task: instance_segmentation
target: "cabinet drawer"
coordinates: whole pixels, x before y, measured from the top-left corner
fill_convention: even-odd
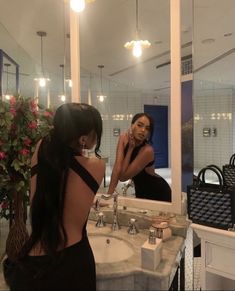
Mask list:
[[[230,275],[235,277],[235,249],[225,247],[208,242],[206,242],[205,246],[206,256],[206,260],[205,264],[207,269],[211,269],[221,273]]]

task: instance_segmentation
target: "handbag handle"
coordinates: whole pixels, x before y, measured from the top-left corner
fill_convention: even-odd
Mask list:
[[[222,171],[217,165],[211,164],[205,167],[211,168],[215,168],[217,171],[218,169],[218,171],[220,175],[224,186],[226,185],[226,183],[224,175]]]
[[[222,191],[222,189],[224,184],[223,183],[223,174],[222,177],[219,170],[214,167],[207,167],[209,166],[205,167],[199,171],[196,184],[198,186],[205,184],[206,184],[205,181],[205,172],[209,170],[215,173],[219,181],[219,185]]]
[[[233,154],[230,158],[229,165],[235,165],[235,154]]]

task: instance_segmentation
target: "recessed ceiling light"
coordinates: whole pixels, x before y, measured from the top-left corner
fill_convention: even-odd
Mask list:
[[[225,37],[233,36],[232,35],[232,33],[230,31],[229,33],[225,33],[224,36]]]
[[[208,38],[201,41],[202,44],[210,44],[216,41],[214,40],[216,39],[210,38]]]

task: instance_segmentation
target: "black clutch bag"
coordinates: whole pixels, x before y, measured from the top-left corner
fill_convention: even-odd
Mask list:
[[[221,170],[217,166],[213,165],[210,165],[202,169],[201,169],[197,177],[192,185],[187,186],[187,203],[188,217],[192,222],[212,227],[223,229],[227,229],[232,228],[235,222],[235,201],[234,197],[235,193],[235,187],[230,187],[225,184],[224,176]],[[208,183],[206,181],[206,173],[211,170],[216,176],[218,180],[218,184]]]
[[[230,159],[229,164],[224,165],[222,169],[223,169],[224,179],[225,177],[225,183],[229,186],[233,186],[231,185],[235,184],[235,154],[233,154]]]

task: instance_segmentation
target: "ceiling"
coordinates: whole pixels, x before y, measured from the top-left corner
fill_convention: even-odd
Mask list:
[[[151,47],[143,51],[142,59],[137,59],[132,56],[131,51],[125,50],[124,43],[134,38],[136,21],[135,16],[135,0],[96,0],[86,6],[85,10],[80,14],[80,49],[81,65],[83,69],[82,77],[86,77],[86,72],[99,73],[98,64],[104,64],[103,76],[117,82],[138,88],[149,94],[154,94],[163,88],[170,87],[170,66],[166,65],[156,69],[156,67],[170,60],[170,0],[139,0],[139,23],[142,39],[148,39],[151,43]],[[194,7],[191,0],[182,0],[181,23],[181,32],[182,52],[183,56],[193,53],[193,63],[198,79],[235,85],[235,76],[234,72],[235,64],[235,33],[234,29],[235,9],[235,0],[194,0]],[[0,0],[0,23],[4,28],[18,44],[30,57],[33,62],[40,66],[40,39],[36,32],[40,30],[47,32],[47,36],[43,39],[44,64],[48,74],[58,73],[60,64],[66,59],[66,63],[69,67],[69,38],[65,37],[69,30],[69,14],[68,3],[63,0]],[[14,57],[21,67],[21,71],[26,70],[17,51]],[[232,35],[225,36],[228,32]]]

